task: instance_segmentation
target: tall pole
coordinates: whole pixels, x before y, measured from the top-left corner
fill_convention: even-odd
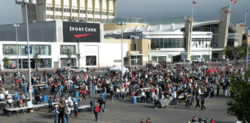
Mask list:
[[[28,21],[28,17],[27,13],[28,15],[27,8],[27,4],[25,4],[26,14],[26,18],[27,32],[27,38],[28,52],[28,73],[29,77],[28,75],[29,87],[33,86],[31,84],[31,75],[30,60],[30,53],[29,38],[29,32]],[[32,94],[33,93],[29,92],[30,96],[31,106],[33,105],[32,102]]]
[[[136,71],[137,69],[137,36],[136,38]],[[136,37],[137,35],[137,29],[135,30],[136,32]]]
[[[19,27],[19,25],[18,24],[14,24],[14,25],[16,29],[16,39],[17,53],[17,63],[16,61],[17,66],[17,70],[18,76],[20,75],[19,68],[19,61],[18,57],[19,53],[18,40],[17,27]]]
[[[192,20],[193,18],[193,11],[194,3],[192,3]]]
[[[246,10],[245,16],[245,20],[244,24],[246,25],[246,22],[248,10]]]
[[[121,34],[122,32],[121,39],[121,69],[122,73],[121,74],[121,78],[123,81],[123,22],[121,25]]]
[[[248,70],[248,55],[249,43],[248,45],[249,39],[249,35],[247,31],[247,51],[246,64],[246,70]]]

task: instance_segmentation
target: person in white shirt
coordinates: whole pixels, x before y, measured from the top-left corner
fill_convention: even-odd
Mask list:
[[[153,98],[155,105],[155,109],[159,108],[158,107],[158,99],[156,95],[154,95]]]
[[[0,101],[4,101],[5,98],[3,92],[0,94]]]
[[[8,94],[7,98],[7,102],[10,107],[13,101],[12,98],[10,94]]]
[[[172,93],[174,104],[175,106],[177,103],[177,95],[175,90],[173,94]]]
[[[151,93],[152,99],[152,103],[154,103],[154,100],[155,92],[152,91]]]
[[[146,100],[145,96],[146,96],[144,91],[143,90],[142,88],[141,91],[141,101],[144,102],[145,102],[145,98]]]

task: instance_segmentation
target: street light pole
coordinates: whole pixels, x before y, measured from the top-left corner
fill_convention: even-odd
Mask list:
[[[121,79],[123,79],[123,25],[126,25],[128,23],[124,22],[118,22],[117,25],[121,25],[121,68],[122,74],[121,75]]]
[[[28,53],[28,77],[29,75],[28,79],[29,83],[29,87],[32,87],[31,82],[31,75],[30,60],[30,52],[29,37],[29,29],[28,20],[29,22],[28,17],[27,7],[28,3],[30,5],[34,5],[36,4],[36,0],[16,0],[16,4],[23,4],[25,5],[26,19],[27,33],[27,37]],[[31,104],[30,106],[33,106],[32,101],[32,92],[29,92]]]
[[[248,45],[249,39],[249,34],[248,33],[249,29],[247,28],[246,27],[247,33],[247,51],[246,64],[246,70],[248,70],[248,55],[249,43]]]
[[[19,24],[14,24],[14,26],[16,30],[16,39],[17,53],[17,60],[16,65],[17,63],[17,68],[18,76],[20,76],[19,67],[19,61],[18,57],[19,53],[18,40],[18,36],[17,29],[19,26]]]

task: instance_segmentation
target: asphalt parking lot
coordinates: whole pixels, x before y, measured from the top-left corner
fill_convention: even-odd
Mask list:
[[[102,113],[99,113],[99,117],[98,122],[103,123],[139,123],[142,119],[146,120],[148,117],[151,119],[151,123],[186,123],[191,120],[193,116],[197,116],[197,118],[210,118],[214,119],[215,123],[236,123],[237,119],[236,117],[231,115],[227,114],[226,110],[227,106],[226,107],[226,102],[233,100],[228,96],[225,97],[221,95],[220,96],[216,96],[212,98],[206,99],[205,105],[207,109],[203,111],[197,108],[194,108],[195,104],[194,102],[190,109],[186,109],[185,104],[183,102],[178,105],[170,105],[168,108],[154,109],[154,104],[150,103],[143,103],[131,104],[131,97],[127,97],[124,101],[116,99],[115,97],[112,103],[109,98],[106,98],[106,112]],[[25,110],[25,114],[18,114],[18,116],[14,116],[8,117],[4,116],[0,116],[0,122],[3,123],[54,123],[54,118],[52,113],[48,113],[48,107],[42,107],[44,108],[37,109],[32,113],[27,113]],[[73,115],[70,118],[70,123],[92,123],[96,122],[94,115],[87,110],[83,110],[85,111],[80,112],[78,118],[74,118]],[[11,93],[16,92],[22,92],[22,89],[18,91],[14,90],[10,90],[10,77],[5,77],[7,85],[2,85],[2,87],[7,88]],[[96,102],[99,94],[93,97],[87,97],[87,101],[83,101],[83,104],[89,104],[91,98]],[[89,73],[94,75],[105,74],[102,72]],[[47,97],[52,97],[53,95],[46,93]],[[42,75],[42,72],[37,72],[41,75]],[[73,93],[69,94],[73,97]],[[53,76],[57,76],[54,73]],[[28,76],[25,80],[27,81]],[[222,92],[219,93],[222,94]]]

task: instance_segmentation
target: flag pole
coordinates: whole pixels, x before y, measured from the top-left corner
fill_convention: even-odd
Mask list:
[[[193,18],[193,8],[194,4],[192,2],[192,20]]]
[[[230,11],[232,7],[232,0],[230,3]]]
[[[246,26],[246,22],[248,10],[246,10],[245,19],[244,25],[245,24]]]

